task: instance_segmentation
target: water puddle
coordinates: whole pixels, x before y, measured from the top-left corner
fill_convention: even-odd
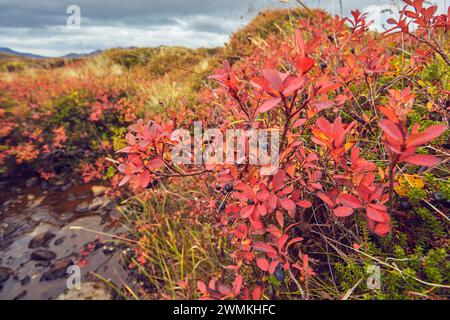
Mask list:
[[[29,180],[23,183],[11,182],[3,182],[0,186],[0,299],[113,299],[118,296],[110,286],[106,286],[100,277],[109,280],[120,289],[124,283],[131,287],[133,282],[125,266],[124,260],[127,255],[127,249],[112,236],[125,235],[125,231],[119,222],[121,217],[114,203],[104,195],[105,187],[89,185],[76,185],[60,182],[52,185],[38,181]],[[71,274],[67,274],[67,268],[74,265],[80,266],[81,290],[69,290],[66,285]],[[69,283],[75,284],[72,279]]]

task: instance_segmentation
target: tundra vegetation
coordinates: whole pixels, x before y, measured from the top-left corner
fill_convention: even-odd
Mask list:
[[[171,299],[438,299],[448,298],[450,269],[449,249],[449,145],[448,114],[450,106],[450,6],[445,14],[437,14],[437,7],[424,4],[424,0],[405,0],[398,19],[388,19],[384,33],[370,31],[365,15],[355,10],[349,18],[334,17],[321,10],[292,9],[263,12],[245,28],[235,33],[224,48],[197,50],[175,47],[112,49],[92,57],[40,62],[3,57],[0,61],[0,171],[3,176],[27,176],[37,172],[45,181],[64,176],[79,177],[81,183],[104,180],[111,184],[110,197],[116,199],[129,233],[124,241],[132,250],[126,261],[127,267],[139,274],[142,285],[136,292],[124,287],[123,295],[130,298]],[[194,121],[201,121],[205,127],[228,129],[275,129],[280,131],[280,165],[274,176],[262,176],[258,166],[247,164],[181,165],[172,161],[170,151],[178,142],[171,137],[176,130],[193,128]],[[370,266],[380,266],[381,287],[373,289],[366,285]]]

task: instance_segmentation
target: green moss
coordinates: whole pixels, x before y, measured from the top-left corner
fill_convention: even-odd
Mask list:
[[[103,179],[107,181],[109,180],[117,174],[117,171],[114,167],[110,166],[107,170],[105,175],[104,175]]]
[[[126,143],[125,136],[128,131],[127,128],[123,127],[119,127],[121,128],[112,128],[113,138],[112,137],[113,143],[113,147],[115,151],[119,150],[125,147],[126,147],[127,144]]]
[[[410,123],[410,128],[416,124],[419,124],[419,130],[422,131],[434,125],[440,124],[444,124],[442,121],[431,119],[430,113],[426,107],[418,105],[416,105],[413,110],[408,116]],[[438,146],[442,145],[446,143],[450,137],[450,130],[446,130],[441,136],[433,140],[430,144],[433,145]],[[419,148],[422,154],[426,154],[426,148]]]
[[[424,272],[428,280],[434,283],[440,283],[447,282],[448,284],[450,273],[450,262],[449,258],[448,253],[444,248],[436,248],[438,249],[433,249],[429,251],[423,262],[424,266]]]
[[[417,224],[414,227],[415,231],[418,235],[415,242],[425,245],[432,240],[440,237],[444,235],[444,230],[442,226],[442,222],[431,212],[427,209],[423,207],[416,209],[415,213],[418,220]]]
[[[411,203],[412,202],[413,204],[417,204],[422,200],[426,198],[427,198],[427,192],[423,189],[421,189],[414,187],[409,186],[408,193],[408,197]]]
[[[392,268],[380,265],[381,290],[368,289],[367,280],[372,274],[366,272],[369,265],[378,264],[369,260],[363,261],[359,261],[355,259],[348,263],[339,262],[335,264],[333,269],[336,281],[341,292],[346,292],[354,286],[358,279],[363,279],[351,296],[366,299],[404,299],[430,297],[433,295],[445,295],[445,289],[436,288],[430,293],[431,286],[426,285],[413,278],[420,279],[427,282],[437,284],[448,284],[449,266],[449,256],[445,249],[441,248],[437,249],[433,249],[425,253],[423,249],[418,246],[414,252],[410,254],[405,253],[404,249],[397,245],[394,246],[392,255],[386,261],[390,264],[399,268],[403,272],[401,273]],[[420,295],[415,296],[410,293],[415,292]]]
[[[277,288],[281,285],[281,281],[279,280],[272,274],[268,279],[268,282],[272,285]]]
[[[428,191],[433,192],[438,192],[442,195],[444,199],[449,200],[450,200],[450,182],[448,178],[446,179],[441,179],[437,177],[433,174],[433,173],[429,172],[424,174],[424,180],[427,186]]]
[[[431,87],[433,85],[442,85],[444,89],[449,90],[450,88],[450,70],[446,64],[441,57],[437,57],[435,61],[427,65],[427,68],[424,68],[420,75],[427,86]]]
[[[74,123],[78,121],[78,118],[84,119],[88,115],[88,110],[86,107],[89,103],[93,101],[93,97],[88,93],[81,89],[75,89],[71,92],[56,96],[47,102],[45,107],[51,111],[52,115],[51,122],[56,125],[62,122],[69,122]]]
[[[337,286],[341,296],[355,285],[359,279],[363,279],[353,292],[350,298],[359,299],[419,299],[437,297],[443,297],[448,293],[445,288],[435,287],[423,283],[419,281],[442,285],[448,285],[449,277],[450,260],[449,253],[442,241],[448,232],[448,227],[435,213],[425,208],[418,201],[414,210],[408,213],[409,217],[400,221],[393,219],[394,232],[385,237],[372,237],[364,224],[363,218],[357,226],[363,239],[363,246],[361,250],[368,255],[358,254],[354,252],[348,252],[345,260],[340,258],[340,255],[333,258],[332,266],[334,282]],[[379,265],[381,274],[381,290],[372,290],[367,287],[366,281],[371,274],[367,273],[367,268],[372,265]],[[392,266],[391,268],[370,258],[375,257],[380,261]],[[400,272],[394,268],[400,268]]]

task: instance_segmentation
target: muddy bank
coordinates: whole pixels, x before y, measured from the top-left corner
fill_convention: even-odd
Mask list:
[[[124,243],[111,236],[127,235],[121,223],[121,216],[117,209],[116,203],[105,196],[105,186],[81,185],[65,181],[43,182],[34,177],[24,181],[0,181],[0,299],[113,299],[118,297],[116,292],[99,278],[109,280],[119,289],[124,283],[133,288],[133,281],[126,267],[127,250]],[[69,290],[66,285],[70,275],[67,271],[67,267],[76,265],[80,267],[81,283],[81,290]]]

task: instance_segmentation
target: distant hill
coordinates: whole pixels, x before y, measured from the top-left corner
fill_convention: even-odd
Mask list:
[[[0,53],[2,56],[7,55],[8,57],[15,56],[32,59],[48,59],[51,57],[40,56],[42,55],[37,55],[29,53],[25,53],[16,51],[9,48],[0,47]],[[97,50],[92,52],[79,54],[80,53],[72,53],[65,55],[59,58],[66,58],[73,59],[86,57],[91,56],[98,54],[102,52],[101,50]]]
[[[61,57],[62,58],[68,58],[73,59],[86,57],[95,55],[100,54],[104,51],[100,50],[97,50],[92,52],[83,54],[73,53],[68,54]]]
[[[0,53],[1,53],[14,56],[19,56],[27,58],[36,59],[46,59],[47,57],[42,56],[29,53],[26,53],[18,52],[8,48],[1,48],[0,46]]]

